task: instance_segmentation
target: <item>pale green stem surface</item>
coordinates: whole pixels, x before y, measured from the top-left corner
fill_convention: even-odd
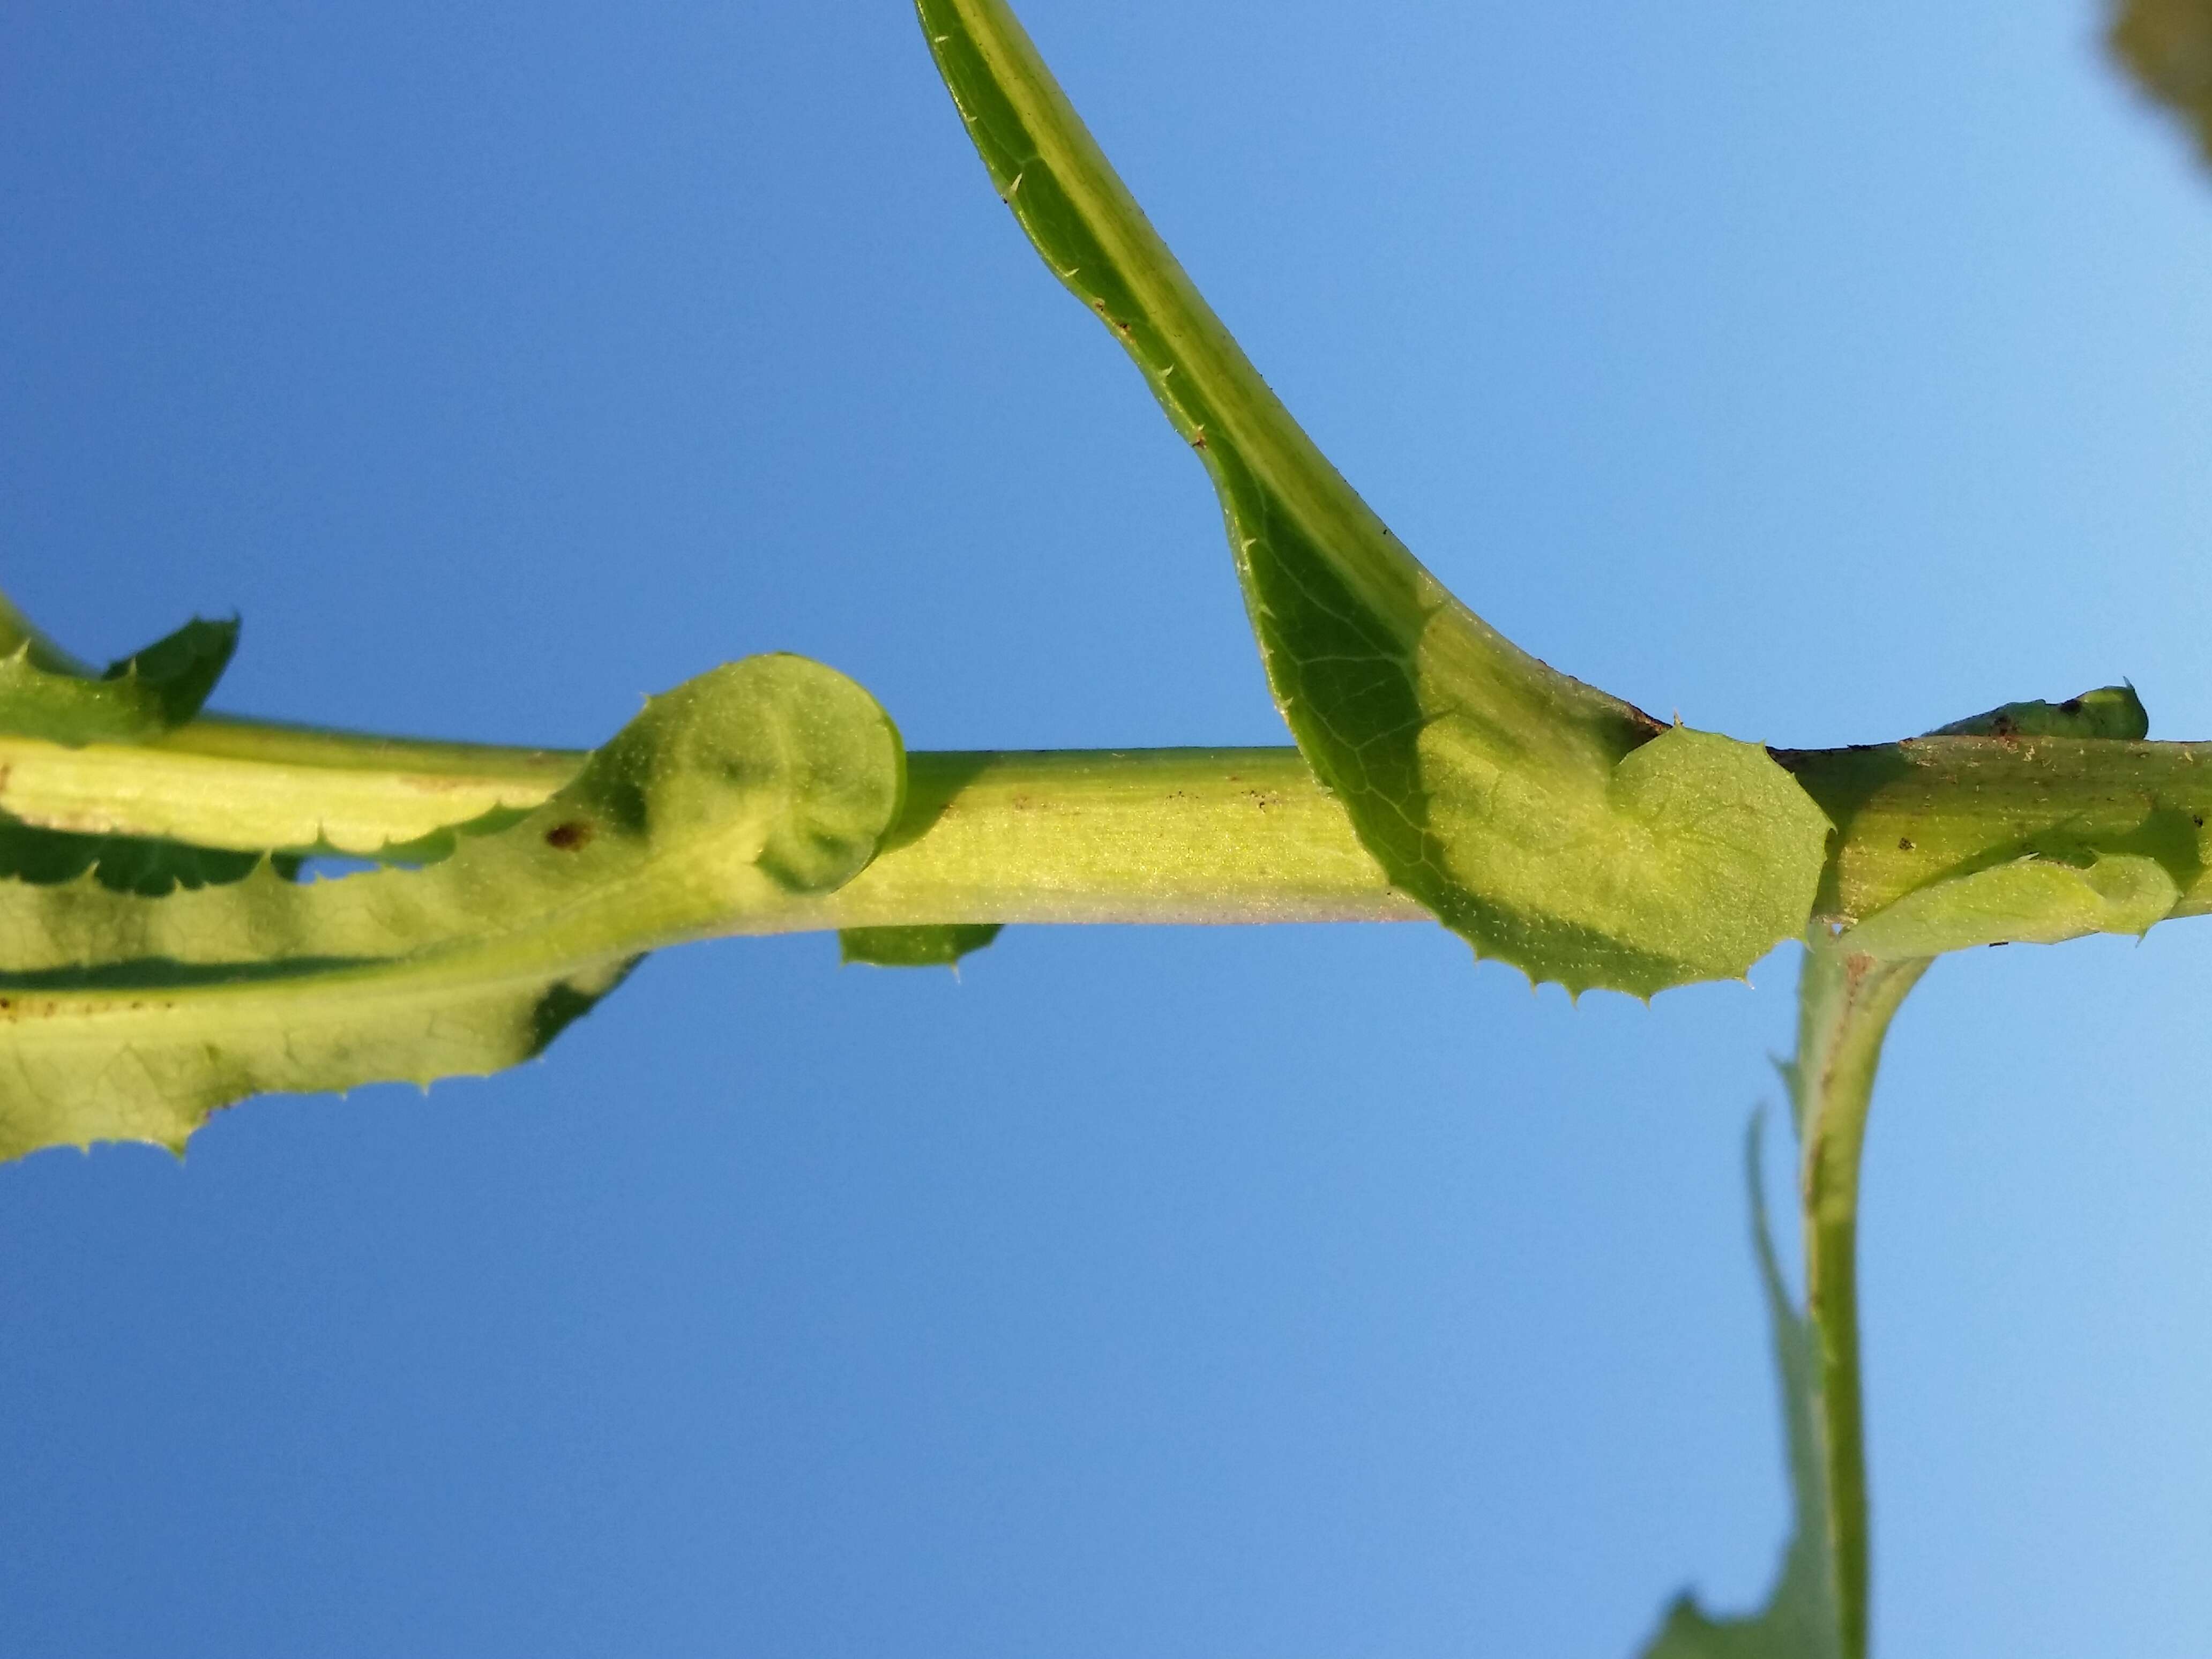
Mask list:
[[[836,891],[737,920],[735,932],[765,933],[975,921],[1175,923],[1420,920],[1428,913],[1391,884],[1294,749],[1282,748],[1006,753],[944,751],[910,754],[902,812],[869,868]],[[209,847],[374,854],[494,810],[534,807],[574,775],[586,757],[578,752],[434,744],[204,719],[151,745],[71,747],[0,737],[0,811],[44,829],[169,838]]]
[[[953,921],[1243,921],[1422,919],[1427,913],[1394,887],[1294,749],[911,753],[908,805],[885,852],[850,886],[779,918],[787,929]],[[0,736],[0,811],[34,826],[85,833],[161,837],[213,848],[375,854],[496,810],[534,807],[576,773],[581,752],[410,740],[207,716],[143,744],[71,746]],[[2179,915],[2212,910],[2212,744],[1946,736],[1839,750],[1777,752],[1838,827],[1814,914],[1856,921],[1940,879],[2035,854],[2141,852],[2155,857],[2176,878]]]
[[[157,837],[231,850],[325,851],[367,857],[501,808],[533,808],[575,775],[585,753],[401,739],[204,716],[141,744],[71,746],[0,732],[0,811],[37,827],[82,834]]]
[[[972,921],[1192,923],[1426,920],[1429,912],[1396,888],[1358,840],[1342,805],[1322,788],[1294,749],[909,754],[905,808],[875,860],[845,887],[781,912],[772,931]]]
[[[1790,1070],[1800,1139],[1808,1314],[1817,1343],[1821,1452],[1825,1462],[1837,1609],[1844,1659],[1864,1659],[1868,1648],[1870,1555],[1856,1302],[1856,1235],[1860,1167],[1869,1108],[1885,1035],[1896,1009],[1930,963],[1927,957],[1885,961],[1849,950],[1849,933],[1833,940],[1819,928],[1810,943],[1801,981],[1798,1053]]]

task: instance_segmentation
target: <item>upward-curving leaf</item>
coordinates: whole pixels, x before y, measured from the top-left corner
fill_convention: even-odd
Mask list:
[[[235,650],[239,624],[196,620],[99,673],[58,647],[0,593],[0,738],[35,739],[80,754],[87,744],[136,744],[175,728],[198,714]],[[38,825],[0,810],[0,877],[43,883],[69,879],[89,869],[109,887],[157,896],[175,888],[240,880],[260,861],[264,850],[211,849],[172,838],[84,834]],[[0,764],[0,784],[12,774],[10,767]]]
[[[1809,798],[1759,747],[1658,721],[1524,653],[1459,603],[1386,529],[1292,420],[1181,270],[1102,155],[1003,0],[917,0],[936,63],[998,189],[1053,271],[1098,314],[1136,361],[1174,426],[1202,457],[1220,495],[1237,568],[1275,699],[1310,765],[1346,804],[1362,840],[1393,878],[1484,953],[1512,961],[1535,978],[1645,994],[1692,980],[1738,975],[1777,942],[1801,933],[1814,897],[1830,826]]]
[[[263,866],[241,881],[153,899],[112,890],[88,877],[53,886],[0,882],[0,1158],[56,1145],[132,1139],[178,1146],[214,1108],[257,1091],[321,1090],[490,1072],[528,1057],[611,988],[642,951],[728,929],[757,910],[839,886],[866,866],[900,808],[904,753],[894,725],[863,690],[823,665],[774,655],[725,666],[655,699],[563,788],[510,830],[465,842],[441,864],[295,885]]]
[[[0,732],[68,744],[132,742],[173,727],[197,714],[222,673],[236,646],[238,623],[195,620],[97,674],[56,647],[0,594]]]

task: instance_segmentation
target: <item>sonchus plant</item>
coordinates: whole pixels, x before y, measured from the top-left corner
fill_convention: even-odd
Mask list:
[[[237,720],[202,712],[237,640],[235,624],[198,622],[101,672],[74,659],[0,601],[0,1156],[128,1139],[179,1148],[214,1109],[256,1093],[486,1073],[536,1054],[652,949],[716,935],[837,929],[846,958],[900,967],[951,963],[1011,923],[1432,918],[1535,981],[1645,997],[1692,981],[1738,978],[1779,942],[1805,940],[1797,1056],[1786,1068],[1802,1156],[1806,1305],[1792,1307],[1760,1216],[1756,1236],[1783,1383],[1797,1528],[1769,1605],[1753,1618],[1714,1620],[1685,1600],[1668,1613],[1650,1654],[1863,1655],[1869,1577],[1853,1285],[1858,1159],[1884,1030],[1935,957],[1979,945],[2130,933],[2212,908],[2212,745],[2148,743],[2144,708],[2127,686],[2003,708],[1882,747],[1788,751],[1664,721],[1534,659],[1482,621],[1402,546],[1301,430],[1177,265],[1093,142],[1002,0],[919,0],[927,42],[992,182],[1046,264],[1127,352],[1212,479],[1267,679],[1295,749],[908,755],[886,711],[835,670],[789,655],[749,658],[675,688],[590,755],[407,741]],[[2144,7],[2116,33],[2153,87],[2172,91],[2212,32],[2201,8]],[[384,866],[341,881],[295,881],[301,860],[330,854]]]

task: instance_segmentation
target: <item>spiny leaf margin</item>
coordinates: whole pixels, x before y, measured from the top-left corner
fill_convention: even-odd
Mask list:
[[[110,665],[100,675],[59,649],[0,593],[0,732],[70,744],[137,741],[180,725],[199,711],[234,653],[239,631],[238,620],[193,619],[155,642]]]
[[[90,874],[57,886],[0,882],[0,1158],[55,1146],[131,1139],[179,1148],[213,1109],[250,1094],[488,1073],[530,1057],[617,984],[643,951],[726,930],[749,913],[842,885],[870,861],[904,798],[904,751],[895,726],[866,692],[832,670],[796,657],[769,656],[726,665],[657,698],[546,803],[507,830],[464,844],[441,864],[295,886],[264,866],[234,884],[149,898],[108,890]]]
[[[1830,829],[1825,816],[1761,747],[1674,727],[1528,657],[1464,607],[1399,544],[1298,428],[1173,259],[1093,142],[1003,0],[916,0],[932,53],[992,179],[1048,267],[1107,324],[1139,367],[1174,427],[1200,455],[1217,486],[1249,611],[1277,703],[1314,771],[1345,803],[1363,842],[1391,877],[1476,948],[1576,991],[1599,986],[1644,995],[1692,980],[1739,976],[1774,944],[1801,933],[1818,885]]]

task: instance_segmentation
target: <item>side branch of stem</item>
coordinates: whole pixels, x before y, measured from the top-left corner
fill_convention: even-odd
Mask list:
[[[1810,943],[1801,983],[1798,1054],[1790,1072],[1799,1134],[1808,1313],[1817,1346],[1822,1454],[1826,1467],[1830,1540],[1843,1652],[1848,1659],[1863,1659],[1868,1644],[1870,1541],[1858,1335],[1856,1243],[1859,1175],[1869,1108],[1883,1041],[1894,1012],[1930,963],[1928,958],[1883,961],[1850,951],[1850,933],[1832,939],[1820,928]]]

